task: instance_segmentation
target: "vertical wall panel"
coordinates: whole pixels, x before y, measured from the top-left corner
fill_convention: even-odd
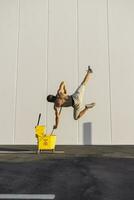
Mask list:
[[[61,81],[65,81],[68,89],[68,93],[72,94],[76,88],[77,84],[77,80],[78,74],[77,67],[77,24],[76,0],[55,0],[57,1],[49,0],[49,14],[50,12],[49,21],[49,32],[48,61],[48,94],[56,94],[58,88]],[[59,144],[77,144],[77,122],[73,120],[73,108],[63,108],[60,121],[59,127],[56,131],[58,141],[56,142]],[[54,124],[54,117],[53,104],[48,102],[47,122],[48,132],[51,131]]]
[[[48,8],[47,1],[43,0],[20,0],[20,19],[19,42],[19,50],[18,73],[17,94],[16,117],[16,125],[15,144],[32,144],[36,142],[34,134],[34,127],[37,120],[38,113],[41,112],[43,113],[43,119],[42,117],[43,124],[45,123],[44,119],[45,119],[44,115],[45,111],[45,99],[46,95],[45,93],[46,87],[46,83],[45,79],[46,75],[46,57],[47,51],[46,53],[47,45],[47,12]]]
[[[89,83],[86,88],[85,98],[84,103],[89,103],[94,102],[96,103],[96,107],[89,111],[79,122],[79,144],[111,144],[110,114],[110,110],[109,89],[109,76],[108,53],[108,47],[107,24],[107,1],[105,0],[100,1],[96,0],[79,0],[78,9],[79,21],[79,53],[79,81],[82,81],[87,69],[86,65],[91,65],[94,72],[91,76]]]
[[[13,144],[14,124],[14,114],[15,98],[14,100],[15,94],[16,72],[17,52],[17,41],[18,31],[17,27],[18,23],[18,1],[16,0],[11,1],[9,0],[0,0],[0,96],[1,100],[0,109],[0,144]]]
[[[110,58],[111,72],[112,106],[112,128],[113,132],[112,141],[113,144],[134,144],[134,134],[133,136],[134,128],[134,111],[133,113],[134,107],[134,68],[134,0],[109,0],[109,22],[110,44]]]
[[[96,102],[96,107],[91,110],[79,120],[79,127],[77,122],[73,118],[73,108],[63,108],[60,121],[59,128],[55,131],[58,139],[57,144],[112,144],[133,144],[133,135],[134,127],[133,123],[134,115],[133,109],[134,105],[133,84],[134,63],[133,52],[134,41],[133,37],[134,33],[134,25],[133,21],[134,17],[134,4],[133,0],[46,0],[0,0],[0,84],[0,90],[1,104],[0,109],[1,113],[0,118],[0,144],[32,144],[37,143],[34,134],[34,126],[36,125],[39,112],[42,113],[41,123],[47,125],[47,133],[51,132],[54,122],[54,115],[53,104],[45,102],[47,94],[55,94],[61,81],[65,81],[68,89],[68,93],[72,94],[82,80],[86,72],[87,65],[91,65],[94,72],[86,88],[84,103]],[[111,106],[112,115],[109,111]],[[111,127],[111,118],[112,120],[112,130]]]

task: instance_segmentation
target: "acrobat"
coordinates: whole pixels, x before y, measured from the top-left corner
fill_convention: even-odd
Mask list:
[[[53,127],[53,129],[57,129],[59,122],[60,115],[61,113],[62,107],[73,107],[73,116],[75,120],[77,120],[81,118],[87,111],[95,106],[95,103],[93,103],[87,104],[83,106],[83,100],[85,89],[86,86],[90,78],[90,76],[93,72],[90,66],[88,66],[88,69],[86,74],[83,80],[79,86],[76,90],[72,95],[68,95],[67,92],[66,86],[64,81],[62,81],[57,92],[56,96],[52,95],[48,95],[47,97],[47,101],[53,103],[54,103],[55,119],[55,124]]]

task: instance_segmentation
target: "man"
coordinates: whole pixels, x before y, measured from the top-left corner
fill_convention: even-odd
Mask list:
[[[57,128],[59,123],[59,119],[62,107],[68,107],[72,106],[74,110],[74,114],[73,115],[75,120],[77,120],[83,116],[89,109],[94,107],[95,105],[95,103],[87,104],[83,107],[83,99],[85,88],[85,87],[87,84],[90,77],[90,74],[94,72],[92,70],[89,65],[88,68],[88,69],[86,74],[82,82],[75,92],[71,95],[69,95],[68,96],[67,91],[64,80],[62,81],[57,92],[56,96],[52,95],[48,95],[47,97],[47,101],[50,102],[54,103],[55,117],[55,124],[53,127],[53,129],[55,129]]]

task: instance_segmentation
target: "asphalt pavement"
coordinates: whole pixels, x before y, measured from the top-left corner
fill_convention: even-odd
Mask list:
[[[53,194],[53,199],[60,200],[102,200],[134,200],[134,146],[57,146],[57,151],[63,151],[60,153],[42,152],[40,155],[36,154],[36,146],[0,146],[0,198],[2,194],[9,195],[15,194],[32,195],[31,199],[37,195]],[[36,199],[41,199],[39,195]],[[14,199],[12,195],[10,199]]]

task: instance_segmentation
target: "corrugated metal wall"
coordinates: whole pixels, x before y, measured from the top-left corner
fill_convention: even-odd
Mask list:
[[[83,118],[78,121],[73,120],[73,108],[64,108],[62,114],[59,127],[56,131],[58,144],[134,144],[134,138],[133,134],[134,128],[133,122],[134,116],[133,108],[134,106],[134,86],[133,82],[134,64],[134,58],[133,54],[134,50],[134,1],[132,0],[39,0],[0,0],[0,84],[0,95],[1,99],[0,110],[0,144],[35,144],[36,140],[34,136],[34,127],[36,124],[39,112],[42,113],[41,123],[47,125],[47,132],[51,132],[54,122],[54,117],[53,104],[47,103],[46,98],[47,94],[55,94],[59,85],[63,79],[66,83],[70,94],[74,92],[82,80],[86,72],[86,66],[91,64],[94,72],[86,89],[84,103],[96,102],[96,107],[88,112]]]

